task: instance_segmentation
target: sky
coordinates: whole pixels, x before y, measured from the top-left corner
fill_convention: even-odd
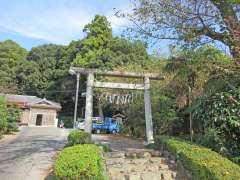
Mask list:
[[[121,19],[114,16],[115,12],[114,8],[126,11],[130,9],[129,0],[58,0],[0,0],[0,41],[11,39],[15,41],[28,50],[32,47],[45,43],[53,43],[66,45],[73,40],[81,39],[84,35],[82,31],[84,25],[90,22],[96,14],[105,15],[110,22],[115,35],[120,35],[123,30],[129,23],[126,19]]]
[[[0,0],[0,41],[10,39],[16,42],[28,50],[41,44],[52,43],[62,45],[68,45],[73,40],[78,40],[84,37],[84,33],[82,31],[84,26],[92,20],[96,14],[105,15],[113,28],[113,34],[119,37],[129,24],[130,23],[127,19],[119,18],[114,15],[118,9],[122,12],[129,12],[131,8],[130,0]],[[168,42],[164,42],[156,46],[148,48],[148,52],[152,53],[154,49],[158,49],[163,56],[169,53],[168,47],[169,43]]]

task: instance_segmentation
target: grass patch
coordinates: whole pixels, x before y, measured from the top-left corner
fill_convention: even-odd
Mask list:
[[[101,147],[104,152],[112,152],[113,151],[109,145],[108,144],[96,143],[97,146]]]
[[[153,149],[156,150],[158,148],[156,144],[155,143],[151,143],[146,145],[145,144],[145,148],[149,149]]]

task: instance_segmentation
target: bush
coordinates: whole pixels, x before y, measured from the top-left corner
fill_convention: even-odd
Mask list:
[[[66,128],[73,128],[73,117],[71,116],[64,116],[60,115],[59,117],[58,126],[59,126],[61,121],[63,121],[65,129]]]
[[[91,142],[91,135],[89,133],[79,130],[75,130],[71,132],[70,133],[68,136],[68,141],[67,146],[73,146],[79,144],[90,144]]]
[[[5,98],[2,96],[0,96],[0,134],[4,134],[7,130],[7,125],[8,127],[7,120],[7,115],[8,117],[6,102],[5,103]]]
[[[4,96],[0,96],[0,134],[2,134],[9,133],[13,131],[17,131],[18,129],[18,123],[20,119],[20,109],[15,106],[9,106],[8,108]]]
[[[219,154],[207,148],[182,140],[176,138],[172,138],[164,136],[159,136],[155,138],[157,146],[158,144],[168,149],[175,157],[181,161],[183,165],[192,175],[192,179],[197,180],[209,180],[207,179],[216,180],[233,180],[240,179],[240,167],[229,160],[225,158]]]
[[[104,179],[103,172],[102,161],[100,153],[100,149],[95,145],[91,144],[85,144],[83,145],[78,145],[71,147],[65,148],[59,155],[55,163],[54,168],[54,173],[56,177],[56,179],[66,179],[70,180],[89,179],[100,180]]]
[[[18,130],[20,119],[20,109],[17,107],[13,105],[14,106],[9,106],[7,109],[7,123],[8,121],[7,131],[8,133],[13,132],[19,131]]]
[[[236,162],[240,163],[237,159],[240,159],[240,87],[239,89],[231,90],[224,92],[216,93],[207,97],[201,101],[194,111],[194,117],[196,121],[201,122],[204,126],[204,135],[201,139],[200,143],[223,155]]]

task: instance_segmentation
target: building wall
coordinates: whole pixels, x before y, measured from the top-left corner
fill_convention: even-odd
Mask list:
[[[35,126],[36,124],[36,119],[38,114],[41,115],[42,115],[42,126],[55,126],[56,114],[57,114],[56,110],[52,109],[48,109],[34,108],[30,108],[30,119],[28,125],[31,126]]]
[[[28,125],[29,120],[30,110],[28,109],[23,109],[21,113],[21,117],[20,121],[21,125]]]

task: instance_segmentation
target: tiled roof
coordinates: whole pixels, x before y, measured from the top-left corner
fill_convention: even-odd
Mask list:
[[[48,108],[52,107],[57,109],[61,109],[61,105],[58,103],[44,99],[39,98],[35,96],[21,95],[8,94],[4,94],[0,93],[0,95],[4,96],[6,97],[6,101],[9,103],[21,103],[25,105],[26,106],[44,106],[44,102]]]

